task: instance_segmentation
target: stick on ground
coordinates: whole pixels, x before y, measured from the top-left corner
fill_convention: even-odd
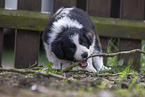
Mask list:
[[[139,49],[133,49],[135,50],[125,51],[114,53],[106,54],[108,53],[101,53],[89,56],[86,60],[88,60],[90,58],[99,56],[106,57],[113,57],[119,55],[124,55],[136,53],[140,53],[145,54],[145,51],[143,51]],[[65,72],[69,71],[74,67],[78,66],[79,64],[79,62],[72,64],[67,67],[64,71]]]
[[[40,75],[48,77],[54,77],[60,79],[66,79],[66,77],[56,74],[52,73],[48,72],[50,73],[39,72],[41,71],[29,70],[16,69],[12,69],[0,68],[1,73],[2,72],[6,71],[4,72],[14,72],[24,74],[33,74]]]
[[[133,49],[135,50],[125,51],[114,53],[106,54],[108,53],[102,53],[89,56],[86,60],[87,60],[92,57],[102,56],[103,57],[113,57],[119,55],[123,55],[136,53],[140,53],[145,54],[145,51],[143,51],[139,49]]]

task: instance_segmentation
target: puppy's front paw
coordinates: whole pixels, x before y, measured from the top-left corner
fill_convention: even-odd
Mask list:
[[[107,71],[111,70],[111,67],[109,67],[109,68],[103,65],[100,69],[99,71]]]
[[[88,71],[93,72],[97,72],[97,70],[92,66],[87,66],[85,69]]]
[[[86,68],[87,71],[92,72],[97,72],[97,70],[93,68],[92,69],[90,68]]]

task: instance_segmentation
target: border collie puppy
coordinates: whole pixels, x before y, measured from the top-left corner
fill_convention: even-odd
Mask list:
[[[101,52],[101,49],[99,45],[99,38],[96,32],[96,28],[94,24],[92,22],[88,14],[84,11],[80,9],[73,7],[63,7],[59,9],[49,21],[46,27],[45,28],[42,38],[43,38],[43,42],[46,53],[48,60],[54,63],[52,68],[57,69],[64,69],[70,64],[73,62],[77,62],[79,61],[81,66],[85,68],[85,69],[89,71],[96,72],[101,70],[110,69],[103,65],[103,58],[101,57],[97,57],[89,58],[86,63],[84,60],[92,54],[97,54]]]

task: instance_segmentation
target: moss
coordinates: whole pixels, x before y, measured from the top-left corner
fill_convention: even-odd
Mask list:
[[[14,16],[22,17],[33,18],[47,19],[51,17],[53,15],[49,14],[43,13],[33,11],[29,11],[17,10],[8,10],[0,8],[0,15]]]
[[[134,27],[130,26],[129,28],[129,26],[125,26],[121,25],[122,26],[118,25],[114,25],[104,24],[98,24],[100,23],[96,24],[97,28],[97,31],[100,36],[109,37],[125,38],[136,39],[145,39],[145,35],[144,31],[145,33],[145,28],[141,27]]]
[[[116,37],[123,38],[140,39],[145,39],[145,23],[142,21],[124,20],[112,20],[109,18],[92,17],[91,16],[92,20],[97,27],[98,34],[101,36],[108,37]],[[0,27],[10,28],[19,29],[30,30],[39,31],[43,31],[48,21],[48,19],[53,15],[41,13],[40,12],[26,11],[20,11],[22,10],[15,11],[10,10],[0,9]]]
[[[49,20],[41,19],[29,18],[25,17],[13,16],[1,15],[0,18],[1,23],[0,21],[0,27],[12,28],[17,29],[31,30],[38,31],[43,31],[45,26],[46,26],[46,25],[48,21]]]
[[[114,20],[116,19],[113,20],[112,18],[108,18],[96,17],[91,17],[92,21],[96,24],[101,24],[112,25],[123,26],[134,27],[138,27],[142,28],[140,27],[145,28],[145,23],[143,21],[131,20],[125,20],[127,19],[119,20]]]

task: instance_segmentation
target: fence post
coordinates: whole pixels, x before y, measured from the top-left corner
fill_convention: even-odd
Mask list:
[[[2,67],[1,64],[2,63],[1,61],[2,57],[1,59],[2,55],[3,43],[3,28],[0,28],[0,67]]]
[[[111,15],[111,0],[89,0],[88,3],[88,11],[89,15],[103,17],[110,17]]]
[[[131,65],[135,70],[139,71],[140,69],[140,55],[142,54],[136,53],[135,54],[121,55],[117,58],[122,59],[124,59],[124,65]],[[118,47],[119,51],[131,50],[134,49],[140,49],[141,47],[141,40],[129,39],[120,39],[119,44],[119,49]]]
[[[122,15],[120,17],[124,19],[132,19],[143,20],[145,17],[144,18],[145,13],[144,9],[145,11],[145,0],[121,0],[121,11],[120,15]]]
[[[15,52],[14,50],[15,57],[14,64],[16,68],[27,68],[34,64],[36,64],[37,67],[38,61],[39,48],[40,42],[40,32],[36,31],[19,30],[16,30],[15,33]]]

